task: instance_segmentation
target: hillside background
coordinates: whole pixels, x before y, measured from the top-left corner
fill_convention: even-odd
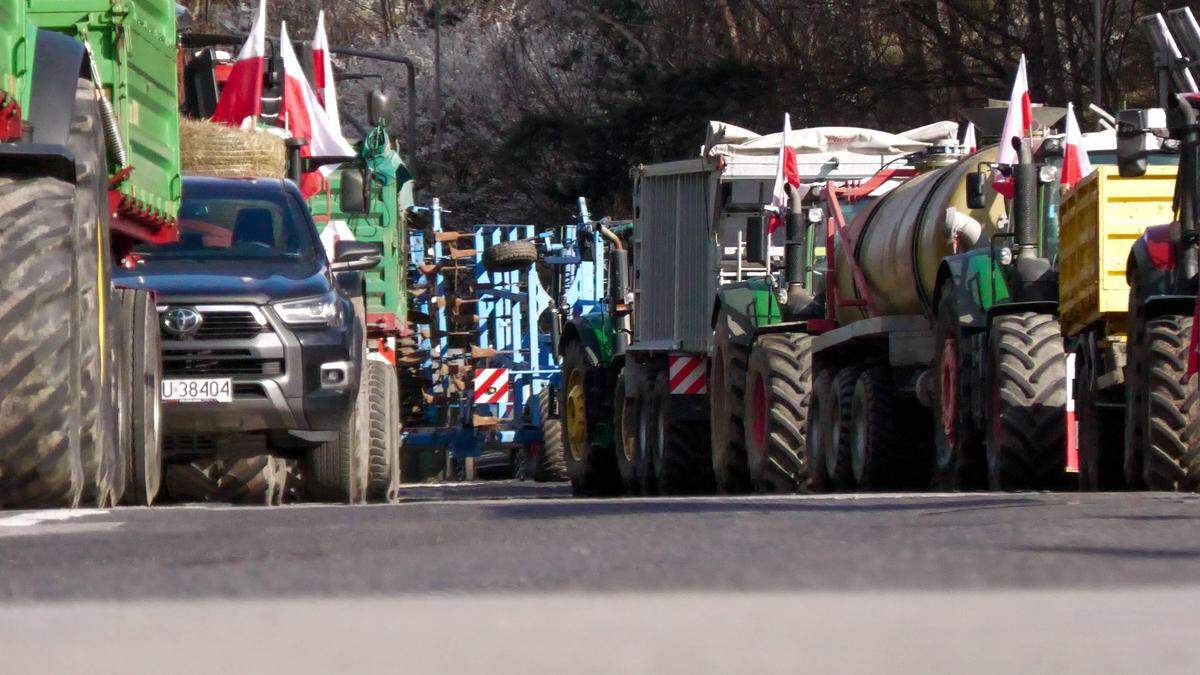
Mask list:
[[[418,63],[419,145],[410,158],[422,197],[439,195],[458,221],[560,223],[569,219],[577,195],[589,197],[595,214],[627,215],[630,165],[695,155],[703,140],[704,122],[717,118],[764,133],[777,131],[785,111],[793,114],[794,127],[841,124],[897,131],[941,119],[961,120],[956,111],[1007,96],[1018,55],[1026,54],[1034,101],[1054,105],[1099,103],[1110,111],[1153,100],[1153,78],[1146,41],[1134,27],[1137,16],[1186,4],[1183,0],[1100,0],[1101,31],[1097,38],[1093,0],[442,0],[437,13],[434,0],[268,0],[272,35],[283,18],[295,38],[311,36],[318,9],[325,8],[332,43],[400,52]],[[187,0],[198,30],[247,30],[257,1]],[[404,81],[401,68],[369,67],[387,77],[395,99],[394,132],[404,139]],[[441,24],[441,97],[434,96],[434,25]],[[1102,89],[1098,102],[1092,84],[1095,40],[1103,42]],[[368,66],[353,60],[338,60],[339,71],[364,72]]]

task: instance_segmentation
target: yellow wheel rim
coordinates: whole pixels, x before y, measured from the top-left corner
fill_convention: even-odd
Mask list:
[[[565,415],[570,452],[575,461],[582,461],[587,441],[587,430],[586,413],[582,373],[578,370],[573,370],[570,375],[567,385],[567,397]]]

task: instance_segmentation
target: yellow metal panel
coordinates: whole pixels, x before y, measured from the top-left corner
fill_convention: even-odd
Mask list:
[[[1110,333],[1123,331],[1129,290],[1125,280],[1126,262],[1132,244],[1146,227],[1170,222],[1173,218],[1172,205],[1176,168],[1172,166],[1151,166],[1144,177],[1122,178],[1115,166],[1100,166],[1094,173],[1079,183],[1064,199],[1061,210],[1059,268],[1060,290],[1060,312],[1066,334],[1073,335],[1100,321],[1110,323]]]

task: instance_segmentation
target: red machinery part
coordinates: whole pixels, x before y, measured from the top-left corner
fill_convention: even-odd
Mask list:
[[[0,91],[0,142],[7,142],[19,140],[22,136],[22,119],[20,106],[16,98],[9,95],[5,92]]]

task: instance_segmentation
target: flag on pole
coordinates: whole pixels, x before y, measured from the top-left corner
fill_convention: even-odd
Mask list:
[[[1093,170],[1073,108],[1073,104],[1069,103],[1066,115],[1066,136],[1064,146],[1064,156],[1061,177],[1061,184],[1068,189],[1090,174]]]
[[[313,69],[316,93],[333,127],[340,131],[341,125],[332,66],[332,60],[325,26],[324,13],[322,9],[319,13],[316,31],[312,42],[313,56]]]
[[[280,49],[284,70],[283,97],[281,114],[292,137],[308,141],[299,151],[302,157],[343,157],[348,159],[355,156],[355,152],[342,136],[339,129],[334,128],[307,79],[288,37],[285,22],[281,26]],[[312,171],[304,174],[300,188],[306,198],[320,190],[326,172]]]
[[[1032,107],[1026,69],[1025,58],[1023,54],[1020,59],[1010,98],[1006,118],[1001,133],[997,164],[1016,165],[1018,158],[1017,152],[1013,145],[1013,140],[1030,136],[1032,125]]]
[[[964,133],[961,143],[961,147],[965,149],[968,154],[971,154],[977,151],[978,147],[976,137],[976,131],[973,123],[969,122]]]
[[[212,121],[238,127],[243,126],[248,118],[252,119],[261,113],[261,99],[265,51],[266,0],[260,0],[259,10],[249,37],[242,47],[228,78],[220,94],[216,110],[212,117]]]
[[[769,235],[783,225],[785,216],[788,209],[788,199],[786,187],[789,184],[798,189],[800,185],[799,173],[795,151],[789,144],[791,132],[790,114],[785,113],[783,129],[781,136],[777,167],[776,177],[773,189],[771,203],[765,208],[772,213],[767,230]]]

